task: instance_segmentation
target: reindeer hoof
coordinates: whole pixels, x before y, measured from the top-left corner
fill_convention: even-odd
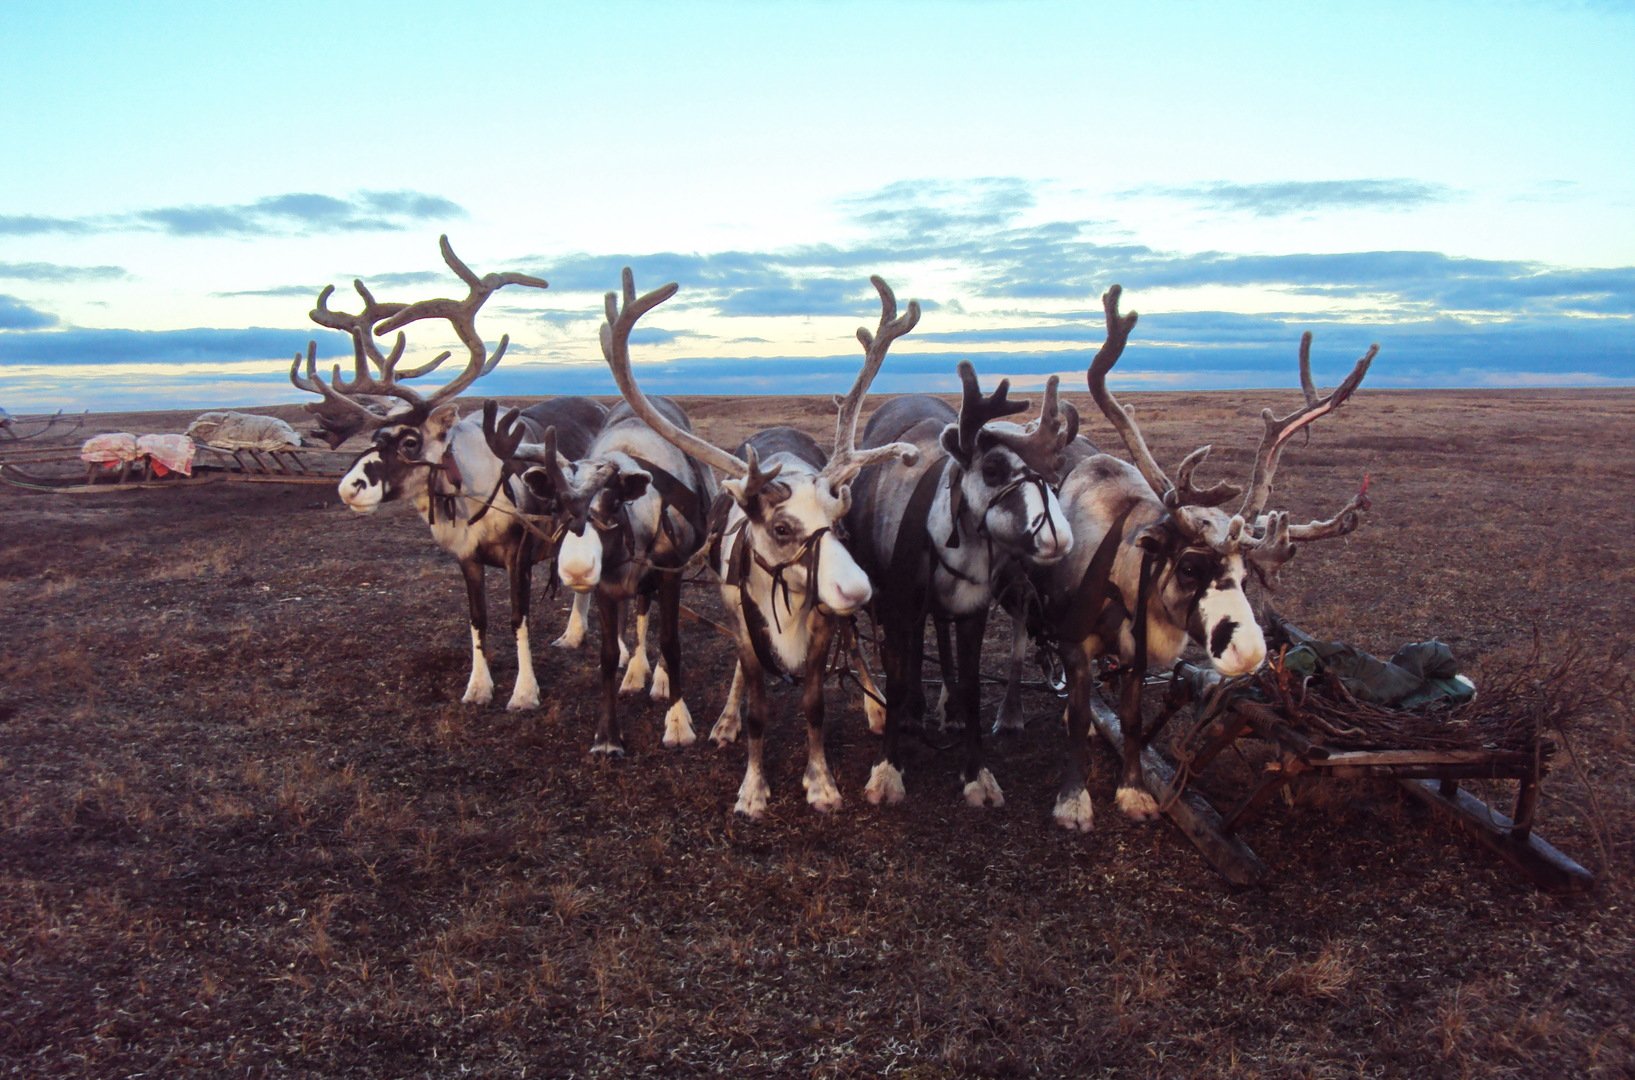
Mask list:
[[[839,809],[843,804],[843,798],[834,781],[827,769],[815,769],[809,766],[802,781],[809,805],[819,812],[828,813]]]
[[[644,690],[650,670],[646,657],[638,652],[632,655],[619,689],[621,695],[637,694]]]
[[[902,772],[887,761],[880,761],[872,770],[863,792],[865,800],[874,805],[892,805],[902,803],[906,797]]]
[[[1117,788],[1116,797],[1117,806],[1127,817],[1137,821],[1154,821],[1160,816],[1157,803],[1153,796],[1143,789],[1125,786]]]
[[[669,700],[671,696],[669,675],[667,669],[662,662],[653,670],[650,693],[650,699],[656,702]]]
[[[1003,794],[992,773],[986,768],[982,768],[976,778],[965,785],[963,792],[966,803],[974,808],[981,808],[985,806],[1001,807],[1005,804]]]
[[[552,648],[569,649],[577,649],[583,646],[585,638],[584,630],[580,628],[576,633],[570,630],[565,632],[550,643]]]
[[[626,752],[622,743],[609,740],[597,740],[590,749],[591,755],[604,755],[610,758],[622,758]]]
[[[1081,789],[1076,795],[1059,797],[1053,810],[1053,819],[1057,825],[1069,830],[1088,833],[1093,829],[1093,807],[1088,791]]]
[[[664,726],[663,745],[667,747],[682,747],[692,745],[697,739],[691,720],[690,711],[683,700],[678,700],[671,705],[665,716]]]
[[[517,711],[537,709],[541,701],[537,688],[529,693],[525,693],[521,691],[514,692],[506,707],[507,711]]]
[[[741,727],[741,721],[735,711],[728,710],[723,712],[711,730],[709,738],[719,748],[725,748],[737,740]]]
[[[737,801],[734,808],[735,812],[755,820],[764,816],[769,796],[769,789],[763,777],[757,773],[747,774],[740,788]]]
[[[493,694],[493,688],[491,684],[469,684],[461,701],[466,704],[485,705],[491,702]]]

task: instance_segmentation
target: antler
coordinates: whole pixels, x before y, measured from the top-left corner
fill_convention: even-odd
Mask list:
[[[1134,420],[1132,411],[1119,403],[1106,385],[1106,376],[1121,356],[1138,318],[1136,311],[1121,316],[1118,309],[1122,288],[1114,283],[1102,297],[1107,327],[1107,338],[1093,359],[1087,373],[1088,387],[1098,406],[1117,431],[1130,453],[1134,464],[1148,484],[1170,510],[1185,505],[1216,506],[1239,494],[1240,489],[1223,481],[1202,489],[1192,486],[1192,474],[1213,449],[1208,445],[1197,448],[1183,459],[1177,471],[1179,482],[1172,482],[1157,463]]]
[[[1283,448],[1291,438],[1321,417],[1337,410],[1360,384],[1379,348],[1377,344],[1371,345],[1346,378],[1326,397],[1318,398],[1310,374],[1310,351],[1312,335],[1309,331],[1302,335],[1299,354],[1299,371],[1305,406],[1277,419],[1269,408],[1262,411],[1265,426],[1251,481],[1238,513],[1251,522],[1262,512],[1270,496],[1273,481]]]
[[[893,341],[909,332],[916,326],[922,312],[917,301],[911,300],[902,316],[898,317],[894,292],[880,276],[872,275],[870,279],[881,299],[882,312],[877,330],[872,335],[866,327],[859,327],[856,336],[865,349],[864,363],[851,389],[838,406],[833,452],[823,472],[833,490],[849,483],[865,466],[899,455],[905,464],[912,465],[918,458],[918,451],[912,444],[896,442],[860,451],[855,446],[857,423],[863,400]]]
[[[469,287],[468,296],[462,300],[439,298],[406,304],[375,327],[375,333],[390,333],[412,322],[428,319],[443,319],[449,323],[468,350],[468,366],[452,380],[423,400],[411,390],[422,411],[427,412],[456,397],[480,377],[492,371],[502,358],[509,344],[509,335],[503,335],[492,357],[488,356],[485,343],[475,327],[475,315],[493,293],[508,285],[520,285],[532,288],[549,288],[546,280],[516,272],[492,273],[479,278],[453,251],[444,234],[438,242],[445,262]],[[440,357],[415,373],[422,374],[440,364],[444,357]],[[390,379],[392,371],[382,373]],[[400,345],[394,351],[401,354]]]
[[[1076,407],[1060,400],[1059,389],[1060,377],[1052,374],[1047,380],[1039,417],[1027,425],[1021,437],[1008,439],[1007,444],[1022,456],[1023,460],[1042,472],[1053,475],[1060,471],[1063,449],[1077,436],[1080,420]]]
[[[655,431],[682,451],[735,478],[745,478],[751,474],[750,464],[677,426],[656,409],[635,381],[629,356],[629,334],[640,317],[675,294],[680,287],[673,281],[638,298],[635,293],[633,271],[626,266],[622,272],[623,301],[621,306],[618,293],[608,292],[605,298],[606,321],[601,329],[600,338],[604,357],[623,397],[637,415]],[[762,482],[770,476],[761,473]]]
[[[1167,497],[1175,487],[1153,457],[1129,411],[1121,406],[1106,386],[1106,375],[1120,358],[1139,316],[1135,311],[1121,316],[1118,310],[1122,290],[1120,285],[1114,283],[1102,297],[1108,335],[1093,359],[1087,373],[1088,389],[1098,406],[1120,435],[1131,455],[1135,465],[1154,492]]]
[[[341,390],[326,383],[316,369],[316,341],[309,341],[305,357],[305,375],[301,374],[303,354],[296,352],[290,372],[291,381],[297,388],[318,394],[324,399],[322,403],[305,405],[306,409],[317,416],[322,434],[336,436],[332,444],[337,446],[352,434],[366,427],[377,427],[386,422],[392,411],[379,399],[387,395],[405,400],[413,408],[419,399],[405,388],[400,388],[391,383],[377,384],[379,390],[368,393]],[[339,385],[339,365],[335,366],[334,382]]]
[[[1009,379],[1002,379],[992,396],[984,396],[980,390],[974,366],[968,361],[961,360],[956,367],[962,382],[963,397],[958,420],[958,449],[962,458],[968,463],[975,452],[977,436],[983,426],[990,421],[1029,410],[1031,403],[1025,400],[1008,401]]]

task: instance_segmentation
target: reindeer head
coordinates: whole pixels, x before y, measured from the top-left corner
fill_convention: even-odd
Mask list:
[[[623,306],[611,292],[607,299],[608,320],[602,331],[603,352],[626,401],[652,428],[677,447],[727,475],[722,487],[742,516],[740,548],[746,566],[752,562],[777,582],[785,607],[792,607],[792,594],[800,593],[829,613],[850,614],[872,599],[872,585],[840,540],[840,524],[851,504],[851,482],[867,464],[895,456],[912,464],[918,453],[910,444],[898,443],[861,451],[854,444],[862,401],[892,341],[912,330],[920,316],[919,304],[911,301],[905,314],[898,317],[894,293],[878,275],[870,279],[881,299],[882,313],[876,332],[860,328],[857,335],[865,350],[864,364],[850,392],[839,404],[833,453],[824,464],[818,448],[780,448],[772,454],[779,460],[763,467],[756,438],[745,443],[742,457],[726,452],[674,424],[656,410],[635,381],[628,353],[628,335],[637,318],[676,292],[673,283],[637,299],[630,269],[623,276]],[[764,446],[780,446],[775,438]]]
[[[1220,508],[1241,493],[1237,487],[1221,482],[1202,489],[1192,486],[1192,475],[1212,449],[1204,446],[1185,456],[1172,483],[1150,452],[1130,410],[1121,406],[1106,387],[1106,376],[1121,355],[1138,315],[1119,315],[1120,286],[1114,284],[1102,298],[1109,336],[1091,363],[1087,376],[1090,392],[1129,450],[1136,470],[1164,507],[1162,517],[1140,529],[1134,539],[1142,551],[1142,576],[1146,578],[1150,621],[1182,628],[1208,651],[1213,667],[1228,677],[1253,673],[1265,659],[1266,643],[1244,589],[1250,567],[1271,587],[1279,567],[1294,555],[1294,542],[1345,535],[1356,528],[1367,505],[1366,486],[1331,519],[1291,527],[1287,514],[1264,512],[1282,450],[1290,438],[1322,416],[1338,409],[1359,385],[1379,347],[1373,345],[1335,391],[1319,400],[1310,376],[1310,332],[1303,336],[1298,359],[1305,406],[1278,420],[1269,409],[1262,412],[1265,426],[1250,485],[1235,514]]]
[[[336,312],[327,307],[333,287],[324,288],[310,317],[320,325],[349,332],[354,342],[354,375],[345,381],[337,364],[327,384],[315,368],[316,343],[309,343],[302,374],[302,356],[297,354],[289,376],[296,387],[321,395],[323,402],[307,406],[320,419],[317,433],[334,447],[358,431],[373,431],[372,446],[360,454],[339,483],[340,498],[352,509],[367,513],[408,493],[423,490],[433,471],[446,471],[450,433],[459,415],[453,399],[499,363],[509,343],[504,336],[491,357],[474,324],[476,313],[494,291],[511,284],[545,289],[546,281],[517,273],[477,275],[455,255],[445,235],[439,245],[445,262],[470,288],[464,300],[432,299],[409,304],[377,302],[360,280],[353,283],[364,304],[358,313]],[[423,365],[407,371],[397,370],[407,341],[400,328],[423,319],[446,319],[469,352],[467,368],[426,398],[401,382],[431,373],[451,355],[447,350]],[[391,351],[383,356],[374,339],[376,334],[399,331]],[[396,400],[396,409],[383,405]]]
[[[966,360],[957,365],[964,392],[958,422],[945,427],[940,443],[956,464],[952,489],[954,519],[968,514],[977,521],[977,533],[1001,548],[1044,566],[1061,559],[1070,549],[1074,539],[1053,487],[1059,482],[1065,446],[1077,435],[1078,415],[1071,405],[1062,406],[1058,394],[1059,379],[1051,375],[1039,417],[1025,427],[1002,418],[1028,410],[1029,402],[1008,400],[1009,380],[1002,380],[992,396],[982,395],[973,366]],[[959,544],[957,524],[948,547]]]

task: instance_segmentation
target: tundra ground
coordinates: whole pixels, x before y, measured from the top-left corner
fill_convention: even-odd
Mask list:
[[[1260,888],[1228,887],[1171,827],[1129,823],[1112,808],[1113,758],[1097,752],[1095,831],[1068,835],[1049,821],[1063,737],[1055,698],[1031,691],[1029,731],[992,742],[1005,808],[978,812],[960,800],[956,755],[914,745],[905,806],[873,808],[859,796],[877,750],[853,691],[831,689],[829,753],[847,803],[827,817],[807,809],[799,784],[804,754],[794,691],[775,689],[768,761],[774,797],[762,822],[732,816],[743,751],[659,746],[660,705],[624,699],[633,753],[623,761],[591,759],[595,652],[549,650],[567,607],[536,584],[535,647],[546,704],[527,714],[502,709],[513,672],[502,579],[491,574],[496,704],[461,706],[469,643],[459,574],[406,507],[354,516],[325,487],[220,486],[79,496],[0,492],[0,1065],[10,1075],[798,1075],[1625,1076],[1635,1067],[1635,746],[1627,709],[1580,717],[1545,786],[1538,831],[1603,875],[1593,893],[1547,897],[1386,787],[1315,788],[1272,806],[1245,833],[1273,873]],[[1276,604],[1305,629],[1380,653],[1434,635],[1450,643],[1477,680],[1520,663],[1538,633],[1548,653],[1581,639],[1599,657],[1635,634],[1634,392],[1392,393],[1366,390],[1286,455],[1273,504],[1323,517],[1369,475],[1376,509],[1354,537],[1310,546],[1285,569]],[[1199,478],[1246,478],[1262,406],[1293,407],[1292,393],[1128,394],[1165,465],[1203,441],[1217,448]],[[688,399],[699,432],[729,448],[756,425],[786,420],[829,440],[833,408],[826,399]],[[732,673],[726,640],[684,624],[687,699],[702,731],[714,721]],[[97,417],[93,430],[180,431],[186,415]],[[1255,764],[1252,750],[1207,779],[1216,791],[1241,790]],[[1073,394],[1092,438],[1121,451],[1084,394]],[[994,618],[985,669],[1001,672],[1009,624]],[[696,584],[685,602],[720,619],[714,588]]]

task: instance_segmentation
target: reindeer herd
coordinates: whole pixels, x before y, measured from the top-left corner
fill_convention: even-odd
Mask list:
[[[441,239],[443,260],[469,288],[466,298],[383,304],[359,280],[357,313],[332,311],[326,287],[310,317],[350,335],[355,348],[352,377],[317,371],[315,344],[294,359],[291,382],[323,399],[307,406],[332,447],[366,431],[371,441],[338,483],[342,502],[359,513],[407,500],[459,564],[467,588],[472,656],[464,703],[489,703],[495,690],[487,659],[486,567],[506,570],[518,672],[507,709],[539,705],[528,627],[533,565],[542,562],[575,596],[559,648],[582,645],[593,599],[600,631],[600,703],[592,754],[623,755],[618,698],[644,690],[665,703],[663,745],[687,746],[698,738],[686,697],[679,629],[683,575],[705,563],[715,575],[736,641],[737,672],[710,739],[724,747],[746,734],[747,766],[734,809],[755,819],[771,797],[763,761],[769,676],[799,682],[807,730],[806,801],[823,812],[844,801],[824,754],[824,685],[832,669],[856,662],[870,729],[881,736],[879,757],[861,794],[874,805],[905,799],[902,738],[928,708],[922,675],[926,620],[934,624],[944,682],[936,707],[963,733],[962,794],[971,806],[1002,806],[1005,796],[983,756],[978,664],[990,609],[999,604],[1015,623],[1010,679],[996,727],[1019,729],[1021,662],[1032,645],[1059,657],[1067,683],[1066,760],[1052,815],[1065,829],[1090,830],[1090,698],[1100,680],[1112,684],[1126,733],[1116,797],[1120,810],[1138,820],[1157,816],[1158,805],[1143,783],[1138,756],[1156,732],[1142,726],[1140,692],[1147,668],[1172,664],[1191,641],[1226,679],[1250,675],[1265,662],[1266,644],[1244,589],[1250,570],[1270,585],[1299,542],[1342,536],[1356,528],[1369,504],[1364,490],[1327,520],[1298,524],[1268,506],[1279,460],[1290,439],[1347,401],[1378,351],[1372,346],[1333,392],[1320,398],[1310,376],[1310,333],[1300,342],[1299,373],[1305,404],[1281,419],[1268,410],[1248,487],[1192,484],[1209,446],[1190,453],[1170,476],[1157,464],[1134,419],[1105,385],[1138,318],[1121,312],[1118,284],[1103,296],[1107,338],[1087,369],[1088,390],[1134,462],[1103,454],[1078,432],[1079,416],[1050,377],[1038,415],[1018,424],[1030,403],[1009,399],[1006,379],[985,395],[969,362],[957,365],[963,391],[959,409],[932,395],[900,395],[876,408],[858,439],[863,402],[892,342],[915,329],[921,310],[912,300],[901,315],[889,285],[872,277],[882,310],[876,330],[858,329],[864,360],[850,392],[839,402],[832,448],[789,426],[762,429],[729,452],[697,436],[677,403],[642,392],[630,358],[629,337],[640,318],[678,292],[675,283],[638,296],[631,269],[607,299],[600,346],[624,400],[610,409],[586,398],[558,397],[502,414],[493,401],[462,419],[454,399],[503,358],[508,337],[490,355],[474,321],[486,299],[503,287],[547,288],[546,281],[517,273],[477,275]],[[465,369],[426,397],[407,384],[437,369],[451,354],[399,371],[409,324],[445,320],[469,353]],[[856,617],[867,610],[877,631],[883,693],[864,663]],[[652,600],[657,599],[659,661],[649,664],[646,642]],[[635,647],[624,644],[625,613],[634,612]],[[375,338],[397,333],[386,353]]]

